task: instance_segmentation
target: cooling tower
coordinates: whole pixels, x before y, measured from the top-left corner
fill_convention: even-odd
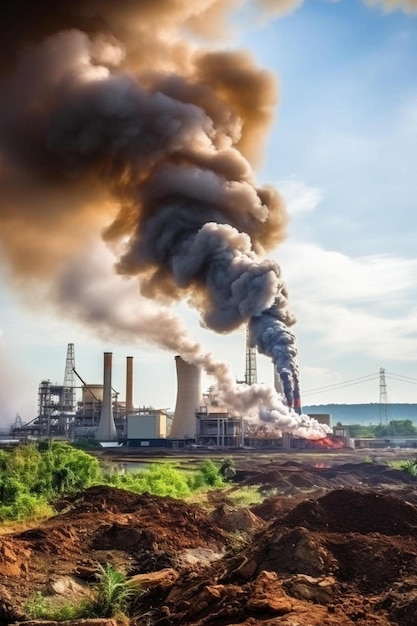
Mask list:
[[[186,362],[179,356],[175,356],[177,376],[177,397],[173,420],[169,436],[179,438],[195,438],[197,429],[196,424],[196,412],[202,404],[201,373],[201,368]]]
[[[126,411],[130,413],[133,409],[133,357],[129,356],[126,359]]]
[[[95,436],[95,440],[106,441],[113,441],[117,440],[117,433],[113,416],[112,395],[112,353],[104,353],[104,365],[103,388],[103,399],[99,423],[97,429]]]

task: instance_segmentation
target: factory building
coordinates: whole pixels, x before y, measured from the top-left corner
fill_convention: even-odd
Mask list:
[[[209,411],[207,407],[201,407],[196,413],[197,423],[197,430],[196,443],[201,446],[206,447],[220,447],[237,448],[243,446],[243,422],[242,418],[230,416],[229,412]]]
[[[119,400],[119,393],[112,387],[112,372],[113,368],[112,353],[106,351],[103,356],[103,380],[99,383],[86,383],[75,368],[74,344],[68,344],[68,348],[63,385],[54,385],[48,380],[41,381],[38,392],[38,415],[31,423],[17,425],[13,434],[22,437],[62,437],[70,440],[89,439],[108,445],[123,445],[133,448],[170,448],[174,449],[198,446],[205,448],[277,448],[288,449],[302,447],[302,440],[290,434],[272,430],[265,424],[255,424],[230,413],[223,408],[210,406],[207,397],[202,391],[202,371],[200,366],[186,362],[180,355],[174,356],[177,379],[177,392],[174,413],[170,414],[165,410],[148,407],[135,407],[133,400],[133,356],[126,357],[126,379],[125,400]],[[247,336],[245,384],[257,384],[256,357]],[[316,420],[330,425],[330,415],[315,415]],[[275,374],[274,382],[277,392],[282,394],[281,378]],[[80,400],[76,401],[76,388],[81,389]],[[75,376],[81,384],[75,385]]]

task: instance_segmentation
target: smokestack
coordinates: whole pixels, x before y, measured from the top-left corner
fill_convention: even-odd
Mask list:
[[[294,411],[300,415],[302,414],[302,409],[300,392],[300,388],[298,379],[295,375],[294,378],[294,386],[293,391],[294,405]]]
[[[117,440],[117,433],[113,417],[112,394],[112,353],[106,352],[104,356],[103,395],[103,400],[100,418],[95,437],[96,440],[107,441],[113,441]]]
[[[201,367],[188,363],[179,356],[175,356],[177,376],[177,397],[173,421],[170,432],[170,437],[188,438],[194,438],[196,434],[196,417],[195,413],[201,405],[202,401],[201,378]]]
[[[126,411],[129,412],[133,410],[133,357],[129,355],[126,359]]]
[[[276,392],[282,396],[283,396],[283,388],[281,380],[279,375],[274,365],[274,388]]]

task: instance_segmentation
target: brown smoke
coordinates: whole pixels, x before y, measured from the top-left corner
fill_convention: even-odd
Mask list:
[[[220,3],[207,0],[193,3],[168,1],[117,2],[97,0],[89,2],[79,0],[69,3],[19,2],[7,4],[2,10],[5,18],[1,41],[4,47],[2,93],[8,93],[1,105],[1,177],[0,234],[2,245],[14,271],[21,275],[44,275],[71,256],[77,246],[85,245],[85,233],[108,224],[117,207],[123,205],[117,220],[108,235],[129,231],[137,187],[153,173],[157,158],[161,163],[177,161],[200,167],[211,167],[236,186],[251,182],[251,168],[241,155],[258,156],[265,129],[271,120],[276,97],[273,77],[258,69],[249,56],[241,52],[203,52],[178,39],[178,29],[220,7]],[[286,222],[281,208],[281,216],[273,215],[262,226],[265,246],[272,246],[284,234],[276,229],[277,222]],[[120,144],[123,140],[133,150],[149,139],[158,153],[133,161]],[[149,133],[132,120],[141,98],[146,109],[143,124],[149,124]],[[172,124],[183,124],[176,138],[173,128],[156,128],[172,114]],[[164,131],[176,142],[163,155]],[[114,138],[105,135],[107,124],[114,124]],[[148,91],[134,90],[138,78]],[[122,130],[124,115],[132,119]],[[97,59],[111,64],[97,66]],[[80,28],[86,35],[67,28]],[[126,72],[134,67],[135,76]],[[153,100],[156,113],[152,121]],[[117,140],[118,131],[125,135]],[[135,146],[133,132],[138,138]],[[119,59],[119,67],[112,66]]]

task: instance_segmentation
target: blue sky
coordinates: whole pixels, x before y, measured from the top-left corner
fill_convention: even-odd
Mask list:
[[[416,199],[417,195],[417,7],[415,2],[310,1],[285,3],[294,10],[258,25],[248,12],[235,17],[235,38],[227,44],[248,50],[262,67],[273,72],[279,82],[279,101],[262,163],[257,172],[260,183],[273,183],[285,197],[291,218],[287,240],[271,254],[280,265],[289,291],[291,308],[297,319],[296,332],[302,399],[305,404],[336,402],[378,402],[379,394],[378,380],[323,393],[311,394],[311,390],[378,373],[381,366],[389,372],[417,380],[417,247]],[[134,346],[96,338],[93,329],[86,329],[53,314],[46,302],[27,301],[2,275],[0,279],[0,424],[9,423],[18,412],[26,422],[36,415],[37,387],[43,378],[62,384],[67,344],[75,343],[76,369],[90,383],[102,382],[102,352],[114,352],[113,381],[123,399],[125,356],[134,355],[135,403],[174,409],[176,396],[175,355],[138,341]],[[184,305],[176,307],[194,339],[200,342],[218,358],[229,361],[238,380],[243,377],[245,362],[245,332],[219,336],[200,328],[198,314]],[[417,402],[417,385],[388,380],[388,392],[391,402]],[[273,384],[272,365],[265,357],[258,357],[258,381]]]

